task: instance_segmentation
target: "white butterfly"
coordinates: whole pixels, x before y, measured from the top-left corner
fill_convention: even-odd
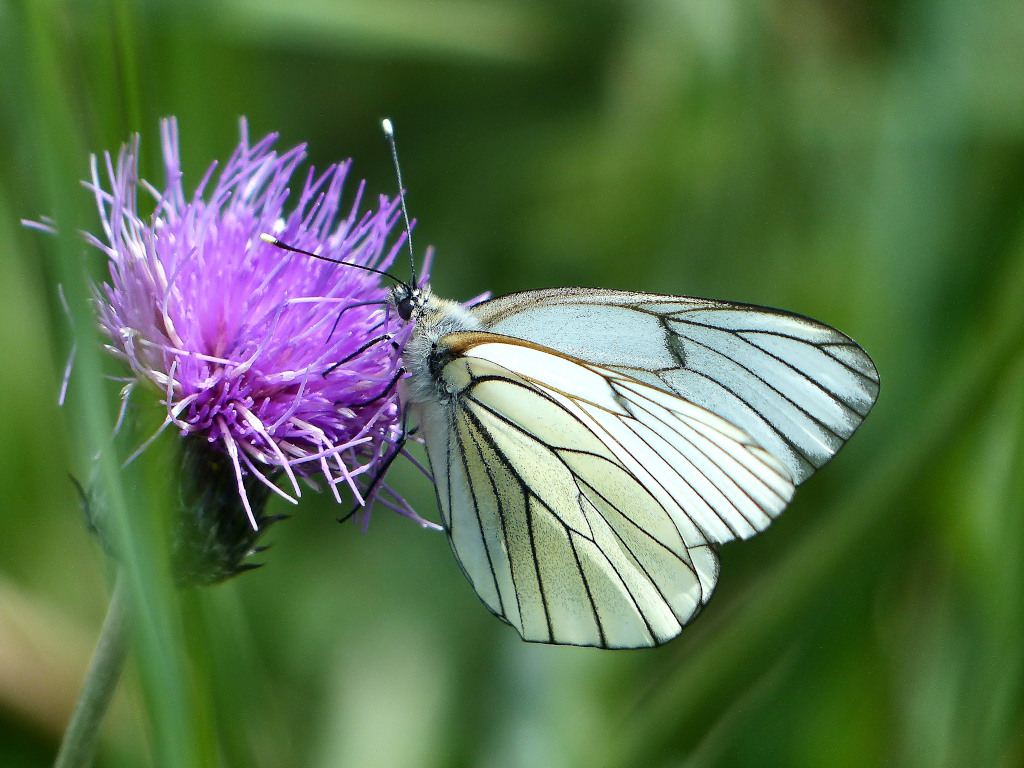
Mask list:
[[[871,358],[846,335],[809,318],[772,309],[693,298],[578,288],[526,291],[468,308],[433,296],[428,289],[399,285],[390,294],[397,313],[416,324],[402,356],[409,375],[399,386],[403,405],[418,417],[435,480],[442,521],[459,564],[486,606],[529,641],[615,648],[655,646],[673,639],[710,599],[719,573],[718,544],[762,532],[783,510],[799,485],[832,457],[872,410],[880,382]]]

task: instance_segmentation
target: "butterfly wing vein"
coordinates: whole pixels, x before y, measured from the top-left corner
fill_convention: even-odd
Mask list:
[[[761,531],[784,507],[794,490],[785,468],[736,428],[707,411],[615,372],[573,361],[579,376],[599,376],[607,395],[600,405],[480,357],[467,357],[474,381],[457,399],[450,416],[444,472],[438,472],[441,505],[452,546],[467,577],[490,610],[515,626],[526,640],[606,647],[634,647],[660,644],[676,636],[709,599],[719,574],[715,544]],[[506,341],[504,349],[487,349],[490,359],[524,354]],[[593,381],[580,386],[589,395],[595,394]],[[529,354],[552,355],[535,349]]]

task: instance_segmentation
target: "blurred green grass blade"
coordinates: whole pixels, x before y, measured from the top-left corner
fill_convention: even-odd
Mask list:
[[[1009,765],[1019,759],[1019,712],[1024,699],[1024,597],[1019,589],[1024,573],[1024,425],[1024,357],[1020,355],[971,432],[943,465],[950,481],[938,496],[947,547],[938,559],[947,564],[926,595],[912,589],[909,596],[934,629],[901,648],[909,673],[903,691],[908,734],[905,750],[908,764],[956,764]],[[933,744],[932,760],[920,759],[924,744]]]
[[[977,553],[981,563],[992,565],[992,576],[979,585],[979,593],[988,598],[984,603],[990,640],[979,654],[985,668],[978,685],[968,679],[970,690],[968,705],[976,714],[974,726],[969,731],[969,748],[977,738],[977,753],[992,764],[1018,762],[1024,757],[1024,743],[1021,738],[1021,708],[1024,703],[1024,605],[1020,588],[1024,577],[1024,426],[1024,365],[1019,365],[1000,410],[994,413],[993,425],[1000,435],[1008,439],[1012,463],[992,463],[998,468],[995,478],[983,473],[980,478],[982,487],[1000,487],[1004,492],[991,499],[986,511],[997,520],[989,540],[990,550]],[[975,750],[963,750],[965,759]]]
[[[141,27],[138,20],[139,4],[131,0],[107,0],[111,19],[115,65],[117,74],[116,93],[122,100],[120,113],[123,119],[123,127],[124,141],[131,132],[141,132],[151,127],[143,124],[143,96],[142,83],[138,63],[138,45],[142,36]]]
[[[183,638],[174,589],[170,582],[161,524],[162,500],[140,488],[125,487],[117,460],[110,448],[110,431],[114,422],[105,396],[97,335],[91,310],[82,255],[84,248],[73,232],[85,218],[83,210],[89,199],[77,182],[84,174],[86,153],[81,137],[89,130],[73,117],[76,80],[63,68],[68,57],[51,19],[64,10],[58,2],[27,2],[25,10],[26,44],[32,88],[30,117],[34,134],[44,151],[35,159],[50,197],[50,211],[63,232],[55,241],[57,256],[54,272],[67,297],[77,337],[78,353],[66,412],[74,428],[78,455],[86,466],[92,463],[105,514],[110,516],[109,534],[120,555],[132,597],[134,650],[147,701],[150,726],[153,734],[156,764],[170,768],[200,766],[213,763],[193,736],[197,730],[183,647]]]
[[[749,711],[768,703],[774,690],[785,681],[799,662],[799,653],[795,647],[781,654],[778,660],[753,674],[744,690],[716,717],[714,723],[703,732],[695,748],[687,752],[685,761],[679,762],[679,768],[700,768],[722,764],[723,759],[737,732],[741,732]]]
[[[371,51],[377,56],[387,50],[439,57],[514,63],[535,62],[545,59],[550,48],[551,24],[539,5],[482,3],[465,0],[443,0],[428,3],[403,1],[382,3],[365,0],[338,2],[323,0],[296,3],[285,0],[226,0],[214,6],[214,15],[226,36],[246,38],[255,42],[297,44],[307,51],[311,46],[350,52],[358,50]]]

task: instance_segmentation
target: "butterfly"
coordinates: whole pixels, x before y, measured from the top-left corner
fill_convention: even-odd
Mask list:
[[[804,316],[757,306],[688,297],[581,288],[529,290],[467,307],[375,269],[298,249],[264,233],[260,238],[283,249],[384,275],[397,282],[387,298],[392,311],[413,327],[402,351],[402,367],[381,398],[397,383],[404,413],[416,419],[432,470],[442,522],[458,564],[487,608],[531,642],[614,648],[656,647],[676,637],[707,603],[718,581],[718,545],[762,532],[787,506],[796,487],[831,459],[869,414],[879,393],[879,375],[869,355],[842,332]],[[415,270],[412,236],[391,121],[382,122],[394,162],[413,275]],[[371,492],[403,448],[404,436],[369,486]]]
[[[525,291],[468,307],[434,296],[427,287],[403,284],[391,289],[391,305],[413,327],[402,356],[407,375],[398,386],[403,407],[417,419],[434,478],[442,522],[459,565],[486,607],[531,642],[619,648],[654,647],[675,638],[710,599],[719,575],[718,545],[761,533],[791,501],[795,488],[830,460],[869,413],[879,393],[879,373],[867,353],[843,333],[807,317],[768,308],[696,298],[580,288]]]

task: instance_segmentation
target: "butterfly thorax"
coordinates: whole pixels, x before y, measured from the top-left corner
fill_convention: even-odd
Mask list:
[[[396,308],[411,307],[410,322],[414,323],[412,334],[405,346],[403,357],[403,362],[410,375],[402,382],[402,397],[405,402],[415,404],[446,400],[453,395],[445,385],[441,372],[448,360],[440,340],[448,334],[482,329],[481,323],[468,309],[456,302],[436,297],[428,287],[410,289],[405,286],[397,286],[391,292],[391,301]]]

